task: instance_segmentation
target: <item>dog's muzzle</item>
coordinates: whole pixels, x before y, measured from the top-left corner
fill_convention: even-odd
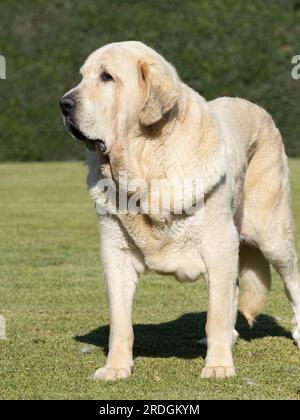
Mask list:
[[[90,139],[82,132],[78,126],[74,121],[72,117],[74,113],[76,106],[76,100],[72,97],[66,97],[61,98],[60,105],[61,111],[63,116],[64,124],[67,130],[72,136],[72,137],[85,143],[88,149],[95,151],[97,151],[102,154],[107,154],[107,149],[106,145],[104,141],[100,139]]]

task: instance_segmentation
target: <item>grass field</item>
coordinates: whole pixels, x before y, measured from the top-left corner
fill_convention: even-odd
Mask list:
[[[136,297],[134,313],[135,333],[135,373],[128,381],[113,383],[95,383],[89,379],[90,374],[104,363],[108,334],[108,321],[106,301],[101,272],[98,262],[98,236],[96,215],[85,188],[85,167],[82,163],[69,163],[41,164],[0,164],[0,266],[0,311],[7,319],[7,340],[0,340],[0,399],[208,399],[300,399],[300,353],[291,340],[291,313],[280,282],[276,276],[269,303],[254,329],[250,331],[243,320],[239,319],[240,339],[234,350],[237,377],[226,381],[205,381],[200,379],[200,372],[204,362],[205,350],[198,346],[197,340],[204,335],[205,313],[207,306],[207,294],[203,284],[180,284],[171,279],[147,273],[141,280]],[[294,209],[298,234],[298,248],[300,252],[300,160],[291,160]]]

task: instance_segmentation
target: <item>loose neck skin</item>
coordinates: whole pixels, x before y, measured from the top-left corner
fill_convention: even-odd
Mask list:
[[[119,181],[118,172],[122,171],[128,173],[128,180],[137,179],[144,179],[148,181],[155,179],[168,178],[166,168],[168,166],[167,157],[174,154],[174,148],[178,146],[177,141],[183,142],[188,141],[193,126],[193,137],[198,132],[200,137],[200,129],[206,103],[204,99],[186,85],[182,83],[180,100],[176,106],[162,118],[162,120],[150,127],[141,125],[137,120],[129,129],[122,127],[122,122],[118,121],[115,133],[115,137],[110,154],[110,166],[113,179],[117,182]],[[127,140],[122,135],[123,132],[127,132]],[[118,120],[118,114],[115,119]]]
[[[205,185],[205,193],[210,191],[222,178],[224,171],[222,164],[222,146],[215,121],[207,103],[203,98],[187,86],[183,84],[179,103],[158,123],[151,127],[143,127],[137,122],[129,132],[126,140],[119,134],[125,132],[120,125],[116,133],[117,137],[109,157],[111,174],[117,185],[119,180],[118,171],[126,171],[129,182],[134,179],[143,179],[150,183],[152,179],[170,179],[179,175],[188,178],[202,177]],[[134,214],[127,213],[117,215],[127,231],[144,255],[151,254],[165,245],[166,237],[160,235],[156,228],[161,219],[152,215]],[[171,212],[168,218],[168,223],[172,223],[173,217]],[[168,192],[160,190],[161,195]]]
[[[152,179],[165,179],[172,180],[177,177],[184,177],[191,180],[197,177],[203,177],[204,189],[207,194],[220,180],[226,171],[226,166],[223,141],[217,121],[205,99],[192,89],[182,83],[180,100],[175,108],[160,122],[154,126],[147,128],[136,127],[135,132],[131,132],[128,138],[126,150],[127,154],[127,160],[130,164],[130,168],[134,168],[134,174],[150,183]]]

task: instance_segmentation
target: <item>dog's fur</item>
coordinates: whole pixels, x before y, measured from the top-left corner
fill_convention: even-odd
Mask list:
[[[208,102],[180,80],[174,68],[153,50],[139,42],[123,42],[105,46],[92,54],[82,68],[83,82],[66,94],[76,98],[74,121],[87,138],[91,149],[94,139],[103,139],[107,149],[105,157],[96,151],[88,151],[89,174],[87,183],[93,199],[102,199],[96,183],[103,177],[112,178],[118,186],[120,171],[126,171],[129,179],[141,178],[149,182],[153,179],[202,178],[204,187],[204,213],[202,223],[191,223],[192,216],[179,217],[172,214],[166,218],[155,215],[120,214],[101,217],[101,252],[110,308],[110,333],[108,358],[104,367],[96,371],[95,378],[111,380],[130,376],[133,365],[132,353],[133,335],[131,316],[132,302],[139,275],[147,268],[162,273],[172,273],[180,280],[195,281],[203,274],[209,289],[209,301],[207,327],[207,359],[201,376],[222,378],[234,375],[235,371],[232,356],[232,346],[236,333],[234,329],[239,299],[237,278],[240,277],[241,289],[240,309],[251,324],[263,308],[271,285],[270,263],[274,266],[282,278],[295,316],[294,338],[300,348],[300,278],[297,266],[291,210],[287,160],[280,134],[269,114],[259,106],[238,98],[221,98]],[[99,76],[103,70],[113,75],[114,81],[103,82]]]

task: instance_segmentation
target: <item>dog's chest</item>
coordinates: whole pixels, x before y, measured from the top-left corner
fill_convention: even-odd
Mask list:
[[[160,232],[161,240],[161,245],[157,250],[143,251],[145,263],[148,268],[161,274],[173,274],[180,281],[188,281],[192,282],[197,280],[201,275],[205,273],[205,265],[201,256],[202,228],[196,214],[195,216],[185,219],[177,220],[169,227],[164,229]]]

